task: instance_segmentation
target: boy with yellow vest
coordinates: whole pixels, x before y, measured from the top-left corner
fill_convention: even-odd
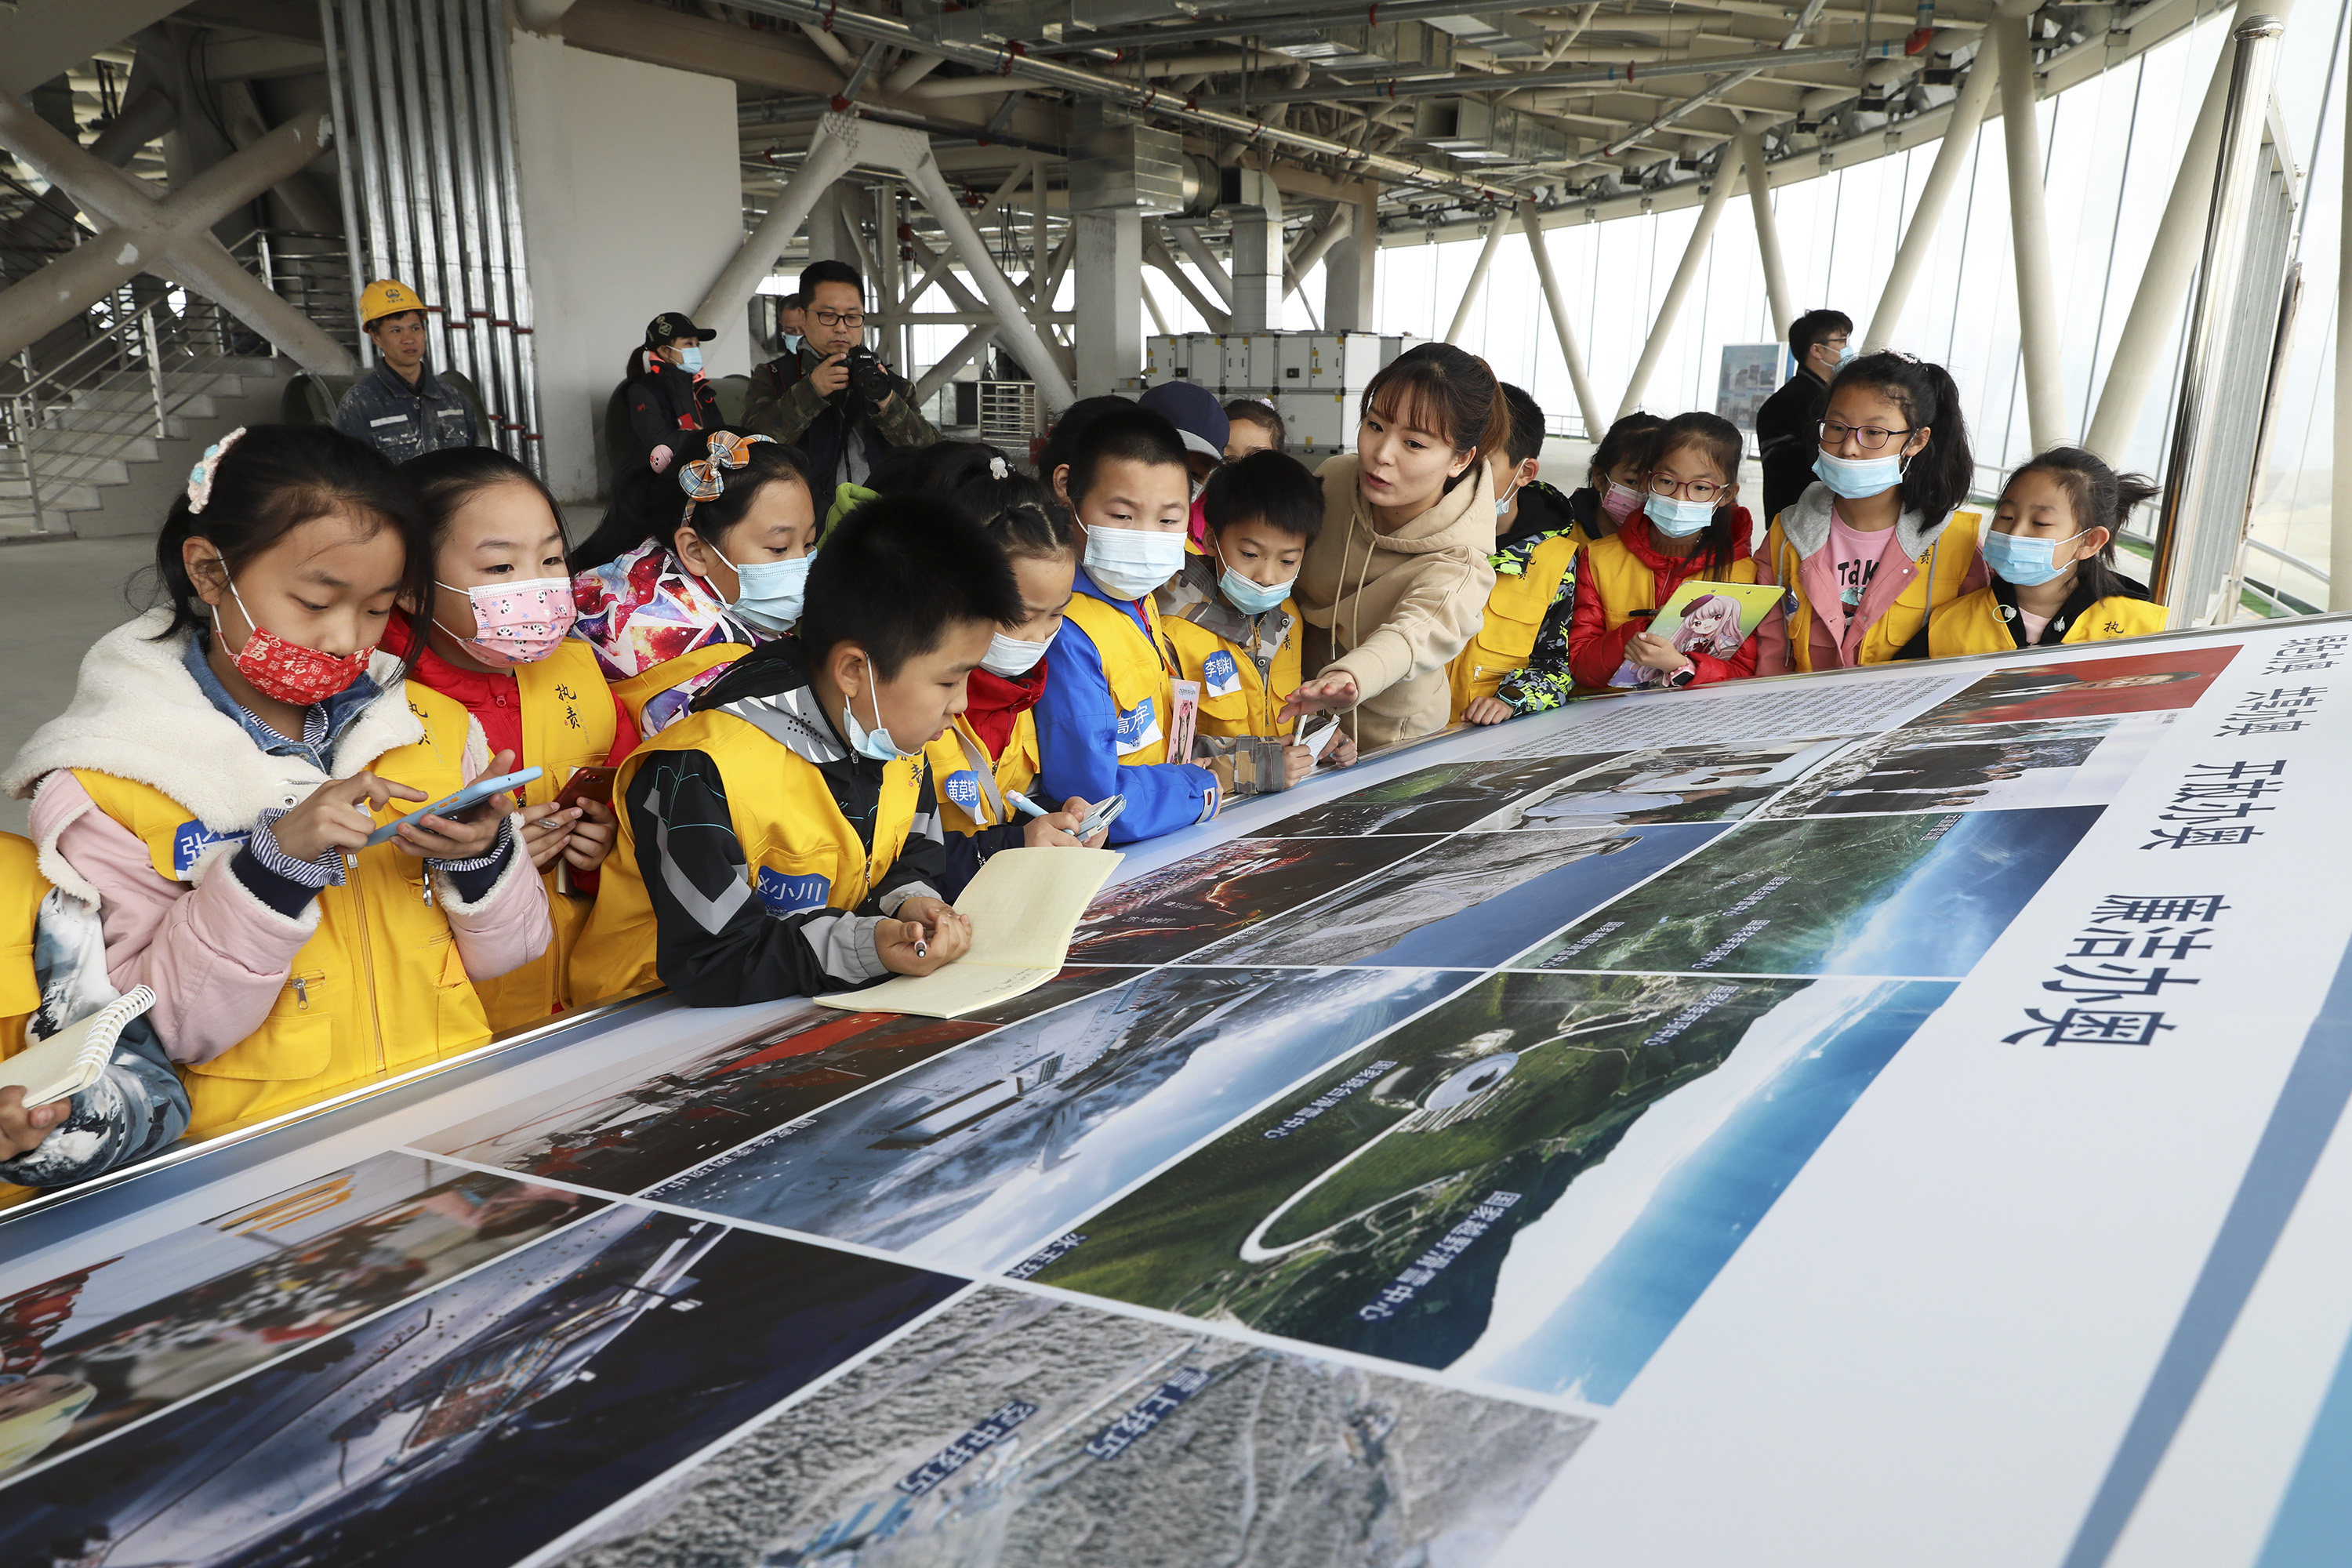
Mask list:
[[[2133,507],[2158,493],[2156,484],[2139,475],[2119,476],[2096,456],[2082,448],[2058,447],[2032,459],[2010,477],[1982,546],[1992,581],[1946,607],[1916,639],[1933,658],[2146,636],[2165,629],[2166,608],[2149,601],[2147,588],[2114,569],[2114,537]]]
[[[1213,473],[1202,498],[1209,553],[1188,556],[1181,572],[1154,595],[1165,637],[1183,679],[1201,684],[1195,754],[1211,763],[1228,797],[1279,791],[1304,780],[1316,765],[1314,753],[1295,741],[1297,721],[1279,718],[1282,704],[1300,680],[1300,621],[1289,593],[1307,549],[1321,530],[1324,508],[1321,484],[1305,467],[1276,450],[1247,455]],[[1335,740],[1334,764],[1352,760],[1352,742]]]
[[[939,896],[946,859],[923,751],[965,707],[965,684],[1001,625],[1021,619],[1021,599],[1003,552],[964,514],[916,497],[883,497],[859,507],[838,524],[811,569],[807,605],[795,633],[761,646],[696,698],[689,713],[645,742],[622,766],[615,798],[625,802],[619,836],[571,971],[583,1003],[662,983],[691,1005],[734,1005],[854,987],[890,973],[928,974],[969,949],[970,925]]]
[[[1847,363],[1829,386],[1813,466],[1818,480],[1770,521],[1754,581],[1784,587],[1783,603],[1758,627],[1756,673],[1765,675],[1857,667],[1916,656],[1913,644],[1957,601],[1987,583],[1979,546],[1979,513],[1962,510],[1975,472],[1958,390],[1942,367],[1883,351]]]
[[[1595,449],[1588,468],[1589,486],[1566,497],[1537,478],[1545,434],[1544,412],[1525,389],[1506,383],[1500,386],[1509,415],[1508,442],[1489,459],[1496,499],[1496,544],[1490,560],[1496,574],[1481,628],[1451,663],[1452,722],[1496,723],[1515,711],[1495,695],[1503,679],[1526,667],[1547,622],[1563,624],[1574,599],[1576,552],[1596,540],[1609,536],[1638,505],[1645,437],[1663,423],[1655,415],[1637,412],[1616,421]]]
[[[538,1024],[572,1005],[566,977],[570,953],[586,920],[600,866],[614,842],[615,820],[611,805],[593,797],[559,807],[557,799],[581,767],[616,765],[636,745],[637,732],[587,642],[570,637],[576,615],[560,514],[551,495],[530,468],[492,447],[451,448],[410,460],[402,470],[418,488],[429,524],[435,570],[421,647],[410,647],[405,621],[394,620],[383,646],[411,659],[411,700],[441,725],[462,731],[469,715],[493,749],[515,753],[517,767],[539,766],[542,776],[522,787],[521,847],[546,884],[554,937],[546,952],[517,971],[477,984],[495,1032]]]
[[[1191,498],[1186,447],[1169,422],[1147,409],[1111,407],[1088,419],[1049,479],[1076,516],[1084,553],[1067,617],[1046,657],[1047,686],[1034,710],[1043,784],[1050,799],[1126,797],[1126,808],[1108,831],[1113,845],[1151,837],[1213,817],[1222,797],[1215,775],[1207,766],[1170,763],[1166,750],[1178,671],[1151,595],[1183,566]]]

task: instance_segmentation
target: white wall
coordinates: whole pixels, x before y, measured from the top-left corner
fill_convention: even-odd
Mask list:
[[[518,29],[512,54],[521,193],[549,482],[562,500],[587,501],[596,495],[596,453],[605,405],[649,319],[663,310],[691,311],[743,239],[733,82],[593,53]],[[712,376],[749,372],[747,336],[740,331],[712,344],[707,370]]]

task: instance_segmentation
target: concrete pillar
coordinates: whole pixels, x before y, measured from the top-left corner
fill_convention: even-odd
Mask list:
[[[2000,73],[1992,51],[1981,47],[1952,106],[1946,130],[1859,352],[1875,352],[1888,346],[1897,329],[1916,276],[1932,249],[1942,214],[1976,145],[1982,116]]]
[[[2070,436],[2061,362],[2035,100],[2029,16],[2012,14],[2005,5],[1990,27],[1999,56],[2015,280],[2019,306],[2021,349],[2032,449],[2039,452],[2064,444]]]
[[[1636,407],[1706,254],[1731,184],[1730,171],[1718,165],[1683,257],[1663,301],[1616,415],[1621,419]]]
[[[1357,204],[1347,237],[1335,243],[1325,257],[1325,328],[1329,331],[1374,331],[1378,328],[1376,277],[1379,229],[1376,187],[1367,187],[1365,195]]]
[[[1471,276],[1444,337],[1444,342],[1458,345],[1469,318],[1482,294],[1495,258],[1511,226],[1513,209],[1505,207],[1498,209],[1491,222]]]
[[[1133,211],[1074,214],[1076,390],[1082,397],[1110,393],[1118,380],[1139,374],[1143,350],[1140,315],[1143,264],[1142,218]]]
[[[1585,363],[1567,310],[1537,209],[1530,204],[1524,221],[1540,285],[1589,439],[1598,441],[1608,426],[1604,410],[1590,384]]]
[[[2332,511],[2330,541],[2328,608],[2332,611],[2352,610],[2352,270],[2339,266],[2334,398],[2333,452],[2347,456],[2332,462]],[[2341,163],[2345,210],[2352,210],[2352,115],[2347,115]]]
[[[731,342],[736,321],[747,319],[745,310],[761,280],[767,277],[806,216],[811,218],[811,233],[818,232],[812,216],[822,198],[833,196],[844,188],[837,182],[854,157],[854,143],[833,133],[830,118],[813,137],[803,163],[773,200],[759,226],[724,266],[697,308],[697,321],[719,328],[720,342]]]
[[[836,260],[856,268],[859,266],[858,251],[848,229],[854,221],[856,191],[835,180],[815,194],[806,218],[808,261]]]
[[[1743,132],[1738,140],[1767,289],[1769,305],[1777,335],[1785,340],[1796,314],[1788,286],[1770,195],[1767,162],[1759,132],[1752,129]],[[1727,158],[1718,163],[1716,178],[1719,184],[1727,182],[1731,174]]]

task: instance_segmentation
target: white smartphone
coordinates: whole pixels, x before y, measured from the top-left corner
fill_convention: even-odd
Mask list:
[[[1082,844],[1096,834],[1108,828],[1124,810],[1126,803],[1124,795],[1112,797],[1095,805],[1074,831],[1073,836]]]
[[[1310,732],[1301,733],[1297,743],[1306,746],[1316,760],[1319,762],[1339,732],[1339,726],[1336,718],[1329,718]]]
[[[543,769],[536,765],[502,775],[477,780],[447,796],[373,831],[365,841],[365,847],[375,847],[392,838],[401,826],[416,823],[425,816],[462,811],[499,793],[527,784],[542,776]]]

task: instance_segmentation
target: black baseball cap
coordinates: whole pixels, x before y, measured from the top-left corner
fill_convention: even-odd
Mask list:
[[[662,345],[670,343],[680,338],[695,338],[704,342],[711,341],[719,334],[716,329],[698,327],[685,311],[666,311],[653,318],[646,327],[646,341],[648,345]]]

